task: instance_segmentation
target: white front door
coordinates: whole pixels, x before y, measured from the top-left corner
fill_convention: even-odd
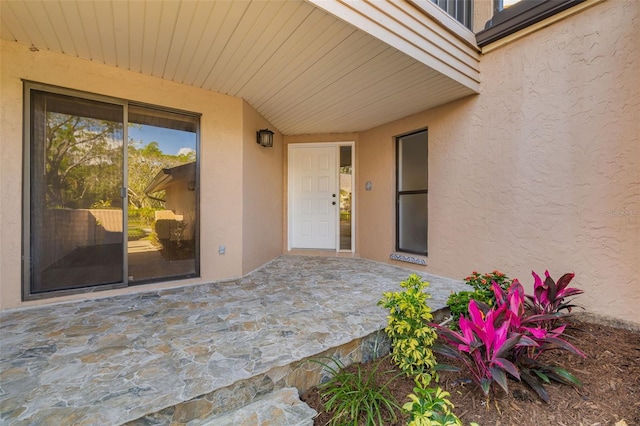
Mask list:
[[[337,223],[339,204],[337,178],[337,146],[318,146],[290,145],[289,160],[290,198],[290,223],[289,230],[290,248],[321,249],[331,249],[336,250]]]

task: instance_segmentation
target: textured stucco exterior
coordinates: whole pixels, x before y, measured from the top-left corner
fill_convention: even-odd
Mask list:
[[[22,79],[201,113],[200,192],[201,278],[147,286],[143,289],[238,277],[260,266],[287,250],[287,144],[354,141],[355,171],[356,253],[362,257],[394,264],[389,258],[395,247],[395,136],[427,127],[429,142],[429,234],[427,266],[409,265],[415,269],[460,279],[473,270],[488,271],[498,268],[532,288],[531,269],[541,273],[547,268],[555,278],[568,271],[576,272],[575,285],[586,291],[577,301],[591,313],[640,325],[640,253],[640,5],[640,1],[606,0],[494,49],[482,56],[480,94],[362,132],[309,135],[283,135],[243,100],[47,51],[32,52],[25,46],[1,40],[0,89],[0,309],[96,296],[84,294],[36,302],[21,303],[22,141]],[[276,131],[274,148],[262,148],[255,143],[255,130],[266,127]],[[101,292],[101,296],[142,290],[138,288]],[[476,24],[485,18],[476,8]],[[220,244],[226,247],[225,255],[217,254]],[[372,191],[365,191],[365,183],[372,182]]]
[[[603,2],[482,56],[481,64],[483,80],[480,94],[360,134],[358,181],[358,209],[359,248],[360,256],[386,262],[394,248],[394,136],[421,128],[429,130],[429,251],[425,270],[435,274],[461,278],[473,270],[488,271],[498,268],[532,288],[531,269],[541,274],[547,269],[556,278],[566,272],[576,272],[575,285],[586,291],[578,300],[589,312],[640,324],[640,286],[638,266],[640,259],[640,53],[640,2],[614,0]],[[365,181],[373,181],[373,191],[363,191]]]
[[[283,161],[283,139],[281,134],[266,120],[261,116],[248,104],[243,102],[243,122],[244,142],[242,168],[243,176],[243,224],[242,228],[243,238],[243,251],[242,268],[243,274],[248,273],[276,257],[282,253],[283,224],[281,219],[283,215],[281,200],[283,199],[282,167]],[[256,130],[266,128],[275,131],[273,147],[267,148],[260,146],[257,142]]]
[[[254,160],[255,131],[246,130],[242,120],[251,120],[250,125],[273,127],[240,99],[195,88],[60,54],[45,51],[31,52],[27,46],[1,40],[1,57],[0,80],[1,94],[0,195],[2,227],[0,233],[0,308],[4,309],[39,303],[46,303],[97,296],[84,294],[26,303],[21,302],[21,257],[23,124],[23,79],[92,93],[201,113],[200,195],[201,278],[144,286],[143,290],[237,277],[280,253],[282,231],[274,229],[276,253],[273,248],[267,251],[268,259],[258,256],[254,262],[247,264],[242,260],[255,255],[255,242],[243,240],[243,226],[252,220],[251,216],[243,217],[245,194],[266,193],[265,196],[280,198],[282,193],[280,174],[282,157],[277,147],[262,161]],[[262,219],[278,224],[283,214],[276,208],[263,212]],[[139,290],[141,286],[127,289],[99,292],[100,297]],[[267,192],[261,184],[256,189],[257,181],[265,177],[275,182]],[[226,254],[218,255],[219,245],[226,245]],[[252,172],[244,172],[249,166]]]

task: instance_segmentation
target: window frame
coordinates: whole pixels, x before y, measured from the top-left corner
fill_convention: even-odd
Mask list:
[[[587,0],[522,0],[509,7],[495,12],[491,19],[486,23],[484,29],[476,33],[476,41],[479,47],[483,47],[537,23]],[[498,0],[494,0],[494,4],[499,5]]]
[[[426,142],[427,158],[428,160],[428,130],[426,127],[421,129],[406,133],[395,137],[396,167],[395,204],[396,202],[395,211],[396,218],[395,229],[396,236],[395,241],[395,251],[402,253],[407,253],[428,257],[428,215],[426,221],[425,246],[426,250],[424,252],[402,248],[400,246],[400,232],[401,228],[400,201],[401,196],[406,195],[415,195],[424,194],[427,200],[427,213],[428,211],[428,178],[427,181],[427,188],[418,190],[409,190],[403,191],[399,190],[401,169],[401,162],[400,143],[401,139],[421,133],[425,133]],[[427,159],[427,172],[428,175],[428,161]]]
[[[97,292],[162,282],[200,277],[201,269],[200,244],[200,153],[201,113],[193,112],[88,92],[23,79],[23,118],[22,199],[21,250],[22,256],[21,274],[22,300],[26,301],[47,299],[64,296]],[[121,282],[66,289],[53,290],[44,292],[32,292],[31,279],[31,216],[30,209],[31,201],[32,135],[33,117],[31,113],[31,90],[53,94],[69,96],[82,99],[118,105],[123,106],[123,136],[124,140],[123,157],[123,178],[124,188],[127,188],[128,170],[127,164],[128,118],[128,109],[130,105],[178,114],[195,118],[196,122],[195,140],[196,152],[196,175],[195,194],[196,204],[195,209],[197,220],[195,232],[195,267],[194,273],[187,276],[170,276],[141,281],[129,281],[127,260],[126,237],[124,241],[125,246],[124,255],[125,262]],[[123,231],[127,229],[127,209],[123,209]],[[123,205],[128,205],[127,201],[123,201]]]
[[[471,31],[473,30],[474,6],[475,0],[429,0],[442,9],[450,16],[465,27]]]

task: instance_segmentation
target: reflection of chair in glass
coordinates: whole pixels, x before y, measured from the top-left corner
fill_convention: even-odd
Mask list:
[[[176,242],[178,247],[182,247],[182,241],[184,240],[184,236],[185,230],[188,224],[181,219],[176,219],[175,223],[171,231],[171,240]]]
[[[160,210],[156,212],[155,230],[158,240],[161,245],[161,251],[164,257],[171,260],[191,258],[195,256],[195,240],[189,232],[189,223],[184,220],[184,215],[176,215],[170,210]]]

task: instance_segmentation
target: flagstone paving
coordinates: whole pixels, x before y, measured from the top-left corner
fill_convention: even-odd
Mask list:
[[[241,279],[83,301],[0,312],[0,421],[9,425],[86,425],[163,424],[183,416],[183,424],[194,425],[211,413],[215,399],[226,398],[224,404],[246,390],[234,387],[239,382],[253,383],[250,397],[259,396],[261,383],[268,378],[277,387],[287,387],[276,376],[288,365],[369,336],[385,326],[387,313],[376,304],[383,292],[399,290],[398,283],[410,274],[410,270],[356,258],[318,257],[283,255]],[[462,282],[420,273],[431,284],[429,291],[433,296],[429,303],[434,310],[443,307],[449,294],[463,288]],[[213,392],[225,388],[219,395]]]

